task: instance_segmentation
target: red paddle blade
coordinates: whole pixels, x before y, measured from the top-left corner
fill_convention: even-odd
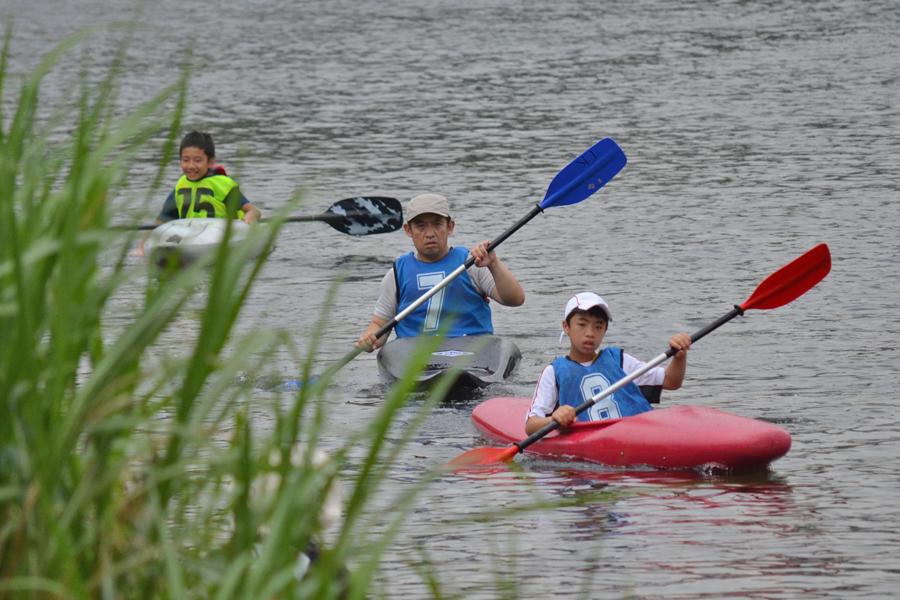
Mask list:
[[[766,278],[756,289],[749,299],[739,306],[744,311],[751,309],[774,309],[789,303],[805,293],[819,282],[830,272],[831,264],[830,252],[826,244],[820,244]]]
[[[454,469],[462,468],[479,465],[484,465],[501,462],[506,463],[510,462],[519,451],[518,447],[513,446],[506,448],[490,448],[486,447],[476,448],[465,453],[448,462],[445,466]]]

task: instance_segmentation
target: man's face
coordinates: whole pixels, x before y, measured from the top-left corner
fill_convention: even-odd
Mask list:
[[[417,258],[425,262],[435,262],[442,259],[449,251],[448,238],[452,233],[455,225],[454,221],[443,216],[431,213],[426,213],[417,216],[411,221],[404,224],[404,230],[413,241],[418,255]]]
[[[206,176],[208,170],[215,164],[215,159],[210,159],[202,149],[194,147],[185,147],[181,153],[181,165],[184,175],[191,181],[197,181]]]

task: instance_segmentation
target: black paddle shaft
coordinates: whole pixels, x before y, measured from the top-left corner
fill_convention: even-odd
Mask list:
[[[302,222],[321,221],[329,223],[332,222],[339,222],[343,219],[357,217],[357,214],[350,214],[346,216],[329,213],[324,213],[316,215],[295,216],[284,219],[284,222]],[[135,226],[111,226],[110,229],[137,230],[153,230],[162,224],[152,223],[154,224],[143,224]],[[259,222],[268,222],[268,219],[260,219]]]
[[[474,265],[475,259],[471,254],[467,259],[459,273],[452,273],[420,297],[409,307],[406,310],[414,309],[422,304],[447,285],[457,276],[467,269]],[[540,204],[536,204],[534,208],[524,217],[488,244],[488,252],[493,250],[519,229],[543,211],[543,209]],[[380,338],[388,334],[396,326],[400,319],[395,316],[375,333],[375,338]]]
[[[734,305],[734,308],[728,313],[714,322],[691,335],[691,340],[692,344],[726,323],[738,316],[742,316],[744,314],[744,310],[738,305]],[[666,356],[670,358],[676,354],[678,350],[671,347],[665,352]]]
[[[490,243],[487,248],[489,253],[519,229],[543,211],[543,209],[539,203],[536,203],[535,207],[525,216],[519,221],[508,229],[503,233],[492,241]],[[470,267],[474,264],[475,260],[474,256],[469,256],[465,264],[466,268]]]
[[[614,384],[593,398],[589,399],[574,409],[577,416],[591,407],[599,400],[622,387],[648,370],[676,354],[679,350],[669,347],[665,352],[657,357],[640,370]],[[744,311],[739,305],[735,305],[731,311],[714,322],[692,334],[690,342],[694,343],[731,320],[737,316],[743,315]],[[553,420],[542,428],[522,441],[514,443],[520,452],[532,444],[538,441],[553,431],[559,429],[560,425],[558,421]]]
[[[358,211],[355,211],[342,214],[326,212],[315,215],[304,215],[287,217],[283,222],[307,222],[318,221],[330,224],[337,223],[341,223],[347,220],[372,219],[373,217],[372,212]],[[267,219],[261,219],[263,223]]]

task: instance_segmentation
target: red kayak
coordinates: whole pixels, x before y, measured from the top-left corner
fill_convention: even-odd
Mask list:
[[[791,437],[787,431],[772,424],[706,407],[694,406],[674,406],[624,418],[574,424],[563,432],[553,432],[527,448],[527,452],[554,459],[572,459],[622,467],[643,466],[674,469],[714,467],[734,471],[763,470],[773,461],[785,455],[791,447]],[[527,438],[523,425],[532,400],[523,398],[494,398],[478,405],[472,413],[473,424],[486,439],[499,444],[509,445]]]

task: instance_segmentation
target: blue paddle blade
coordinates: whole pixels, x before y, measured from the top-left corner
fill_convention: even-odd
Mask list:
[[[540,206],[544,209],[555,206],[571,205],[587,198],[608,182],[625,166],[627,159],[620,147],[610,138],[604,138],[589,149],[559,172],[550,184],[546,195]]]
[[[302,381],[287,381],[269,389],[268,391],[278,391],[293,390],[301,388],[305,385],[310,385],[318,380],[318,378],[314,378],[306,382]]]

